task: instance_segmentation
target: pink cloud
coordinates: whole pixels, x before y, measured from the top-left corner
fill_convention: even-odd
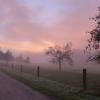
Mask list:
[[[73,44],[75,48],[82,48],[85,46],[87,37],[85,33],[87,31],[90,29],[91,29],[91,24],[88,18],[91,17],[96,14],[97,7],[100,2],[99,0],[96,1],[92,0],[82,0],[84,1],[78,0],[54,0],[58,3],[61,3],[59,4],[65,8],[59,10],[50,20],[52,20],[52,23],[50,23],[51,25],[47,27],[40,21],[40,19],[43,15],[43,11],[45,8],[40,6],[36,8],[37,7],[29,7],[25,2],[21,3],[21,1],[17,0],[0,0],[0,11],[2,12],[0,16],[0,21],[2,25],[2,29],[4,29],[0,35],[1,37],[1,34],[5,42],[5,46],[7,42],[11,40],[11,41],[16,43],[17,47],[20,42],[24,42],[27,41],[31,42],[31,46],[33,42],[41,48],[42,46],[46,48],[45,43],[51,44],[55,43],[58,44],[63,44],[67,42],[72,41]],[[43,41],[46,41],[44,44]],[[45,14],[45,16],[49,16],[47,15]],[[25,48],[28,47],[27,45]],[[50,22],[48,21],[47,21],[48,23]],[[8,47],[12,48],[9,46],[8,46]],[[7,45],[9,45],[8,43]],[[50,40],[50,43],[49,42]],[[13,45],[12,46],[13,48]]]

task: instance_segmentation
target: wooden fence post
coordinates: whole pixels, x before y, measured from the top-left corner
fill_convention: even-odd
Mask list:
[[[39,80],[40,74],[40,67],[38,65],[37,70],[37,76]]]
[[[85,67],[83,70],[83,89],[86,90],[87,88],[87,71]]]

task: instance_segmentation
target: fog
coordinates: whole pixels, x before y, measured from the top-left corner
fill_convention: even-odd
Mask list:
[[[83,50],[77,48],[82,48],[87,45],[87,41],[88,35],[84,33],[90,30],[94,27],[94,23],[92,23],[89,19],[97,14],[97,8],[100,4],[100,0],[82,0],[84,1],[78,0],[47,0],[42,0],[44,1],[38,0],[0,0],[0,12],[1,10],[0,19],[1,24],[0,27],[0,47],[6,49],[14,49],[13,52],[15,56],[19,55],[28,56],[31,58],[31,61],[34,66],[38,66],[38,65],[42,67],[49,68],[57,69],[59,67],[49,62],[50,58],[45,55],[45,53],[40,53],[42,52],[47,48],[56,44],[56,43],[62,45],[66,43],[67,42],[71,41],[73,45],[73,48],[76,48],[76,50],[73,50],[73,62],[74,60],[73,66],[68,65],[70,64],[64,63],[62,67],[63,70],[78,71],[82,70],[83,68],[87,68],[89,72],[93,72],[99,73],[99,64],[93,63],[95,62],[87,63],[86,61],[87,57],[88,56],[84,55]],[[23,52],[15,52],[18,51],[18,50]]]
[[[81,72],[83,68],[86,68],[89,73],[100,73],[100,64],[99,64],[95,62],[94,62],[90,61],[92,62],[87,62],[88,57],[87,54],[84,54],[84,50],[78,49],[74,50],[73,51],[72,57],[73,61],[73,65],[68,64],[68,62],[67,61],[62,64],[62,70],[65,71],[70,71]],[[31,58],[31,62],[34,66],[38,66],[38,64],[41,68],[52,69],[58,70],[58,65],[56,64],[54,64],[50,62],[51,58],[51,57],[48,56],[44,53],[30,53],[26,52],[28,53],[23,53],[24,56],[29,56]]]

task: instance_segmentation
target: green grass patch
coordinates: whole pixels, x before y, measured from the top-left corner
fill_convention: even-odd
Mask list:
[[[100,100],[100,98],[98,97],[92,96],[87,94],[86,92],[82,91],[82,89],[81,88],[77,88],[66,85],[62,83],[60,83],[56,81],[47,79],[48,78],[42,78],[42,77],[38,79],[38,78],[31,74],[27,74],[14,71],[5,69],[1,69],[1,71],[9,75],[15,79],[18,80],[28,86],[31,87],[31,88],[41,92],[42,93],[48,96],[50,96],[50,97],[55,99],[56,100]]]

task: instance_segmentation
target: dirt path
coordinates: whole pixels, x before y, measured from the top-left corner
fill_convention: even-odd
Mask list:
[[[36,91],[34,91],[30,88],[21,83],[16,80],[13,79],[6,75],[2,73],[0,73],[0,100],[52,100],[47,97],[43,95]]]

